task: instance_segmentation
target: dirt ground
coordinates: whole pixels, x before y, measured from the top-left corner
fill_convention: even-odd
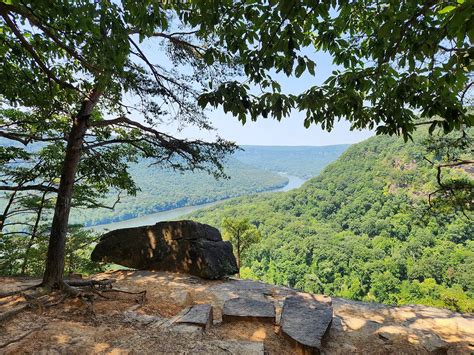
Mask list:
[[[203,280],[192,276],[162,272],[138,271],[116,271],[96,275],[94,279],[115,279],[114,288],[130,292],[146,291],[146,300],[139,295],[114,292],[104,292],[108,299],[98,297],[92,302],[69,298],[59,305],[47,308],[32,307],[0,323],[0,354],[90,354],[131,354],[218,353],[253,354],[265,352],[271,354],[294,354],[299,352],[287,339],[278,334],[279,326],[251,321],[222,323],[221,310],[225,300],[239,296],[272,299],[275,303],[278,317],[285,296],[296,291],[253,281],[234,280],[220,281]],[[429,353],[468,354],[474,352],[474,317],[428,307],[415,306],[393,307],[337,299],[333,299],[334,319],[323,345],[322,353],[332,354],[359,353]],[[213,305],[214,325],[204,332],[193,328],[176,328],[169,325],[173,318],[189,305],[207,303]],[[38,280],[14,278],[0,278],[0,293],[22,289],[35,284]],[[26,303],[25,298],[20,296],[0,298],[0,315]]]

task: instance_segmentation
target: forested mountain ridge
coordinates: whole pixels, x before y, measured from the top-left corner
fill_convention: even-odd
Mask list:
[[[190,172],[182,173],[167,169],[161,169],[154,166],[150,166],[144,161],[130,166],[130,172],[140,189],[135,196],[123,196],[113,210],[103,209],[96,210],[93,216],[85,209],[76,214],[73,210],[72,218],[74,222],[84,224],[88,226],[124,220],[181,207],[202,204],[233,197],[275,189],[287,184],[288,178],[279,174],[247,165],[242,163],[236,159],[232,158],[227,161],[225,170],[229,178],[216,180],[210,175],[205,172]],[[107,205],[112,205],[117,197],[112,194],[106,201]]]
[[[72,210],[71,223],[82,224],[87,226],[119,221],[186,206],[198,205],[234,197],[271,190],[285,186],[289,178],[277,173],[284,173],[304,178],[316,175],[328,164],[336,159],[349,145],[335,145],[331,146],[297,147],[245,146],[227,159],[224,170],[230,179],[217,179],[203,171],[185,172],[179,172],[151,165],[152,161],[141,160],[130,165],[130,173],[140,191],[134,196],[121,194],[119,203],[115,204],[114,209],[96,208],[92,215],[88,209]],[[117,193],[112,193],[101,203],[105,206],[113,206],[117,198]],[[40,151],[44,144],[36,144],[30,147],[30,151]],[[6,140],[0,137],[0,147],[7,146]],[[5,203],[5,199],[0,198],[0,209]]]
[[[461,213],[447,210],[439,213],[428,209],[427,198],[429,194],[437,189],[436,171],[424,158],[429,156],[426,147],[426,136],[420,133],[415,135],[414,142],[405,143],[402,139],[380,136],[352,146],[335,162],[328,166],[321,175],[306,182],[300,189],[272,195],[237,198],[216,207],[194,213],[190,218],[219,227],[224,217],[247,218],[257,226],[263,238],[243,259],[243,275],[276,284],[292,286],[308,291],[355,299],[395,304],[417,303],[446,307],[461,311],[474,311],[474,240],[474,227],[469,219]],[[447,174],[468,175],[462,169],[451,169]]]
[[[308,179],[317,175],[330,163],[342,154],[349,146],[348,143],[339,145],[321,146],[242,146],[243,149],[235,152],[233,156],[242,162],[252,166],[259,167],[270,171],[283,172],[303,178]]]
[[[101,209],[97,210],[92,217],[87,211],[80,213],[73,213],[73,222],[83,224],[92,225],[124,220],[153,213],[186,206],[197,205],[234,197],[271,190],[285,186],[288,181],[286,177],[276,173],[284,173],[302,178],[308,178],[316,175],[326,166],[340,156],[349,145],[336,145],[332,146],[297,147],[289,146],[244,146],[227,159],[225,166],[225,171],[229,178],[216,180],[205,172],[194,171],[182,173],[149,165],[150,162],[142,161],[129,167],[133,178],[140,190],[136,196],[122,196],[121,201],[113,210]],[[104,203],[112,206],[116,198],[114,194]]]

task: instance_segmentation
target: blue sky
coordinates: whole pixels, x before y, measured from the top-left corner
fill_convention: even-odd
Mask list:
[[[256,122],[247,122],[244,126],[233,115],[227,115],[221,110],[215,110],[208,114],[220,137],[233,141],[241,145],[281,145],[296,146],[300,145],[313,146],[357,143],[375,134],[371,130],[351,131],[349,122],[343,121],[336,123],[334,129],[330,132],[326,132],[318,126],[314,125],[307,129],[303,125],[305,113],[294,111],[291,116],[279,122],[271,118],[265,119],[261,118]],[[275,73],[271,75],[280,82],[283,92],[297,94],[315,85],[323,83],[335,68],[329,55],[321,52],[316,52],[308,48],[303,52],[316,62],[316,75],[305,74],[298,78]],[[188,129],[183,131],[186,136],[210,139],[216,133],[204,134],[194,129]]]
[[[201,131],[195,127],[188,127],[180,131],[171,124],[159,128],[170,134],[180,138],[199,139],[210,141],[214,140],[216,136],[235,142],[240,145],[267,145],[290,146],[315,146],[339,144],[350,144],[359,142],[375,134],[370,130],[350,131],[350,124],[346,121],[337,122],[331,132],[324,131],[318,126],[314,125],[307,129],[303,125],[305,113],[294,111],[290,117],[285,118],[280,122],[271,118],[265,119],[261,117],[257,122],[248,121],[244,126],[236,117],[225,113],[220,109],[211,111],[207,111],[207,114],[216,130],[211,132]],[[288,77],[284,74],[275,72],[271,74],[280,84],[284,93],[298,94],[315,85],[322,84],[337,67],[332,63],[332,58],[327,53],[317,52],[308,47],[303,50],[303,54],[314,60],[316,64],[315,76],[305,73],[300,78]],[[154,49],[152,42],[142,43],[142,49],[152,61],[164,66],[172,65],[168,59],[159,55]]]

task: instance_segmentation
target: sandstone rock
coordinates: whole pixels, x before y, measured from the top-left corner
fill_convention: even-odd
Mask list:
[[[161,222],[151,226],[147,226],[115,230],[104,234],[92,253],[91,260],[98,261],[110,262],[137,269],[184,272],[208,279],[214,279],[239,272],[230,242],[222,241],[220,233],[217,229],[207,225],[187,220],[170,222]]]
[[[295,343],[296,346],[304,351],[319,353],[321,346],[321,342],[329,327],[332,321],[333,312],[330,303],[319,302],[308,297],[296,296],[290,296],[285,299],[281,316],[280,331]]]
[[[212,325],[213,321],[213,312],[211,304],[197,304],[199,305],[194,305],[188,308],[180,318],[175,322],[181,324],[190,324],[199,326],[204,329],[208,328]]]
[[[223,321],[228,322],[228,321],[251,320],[258,320],[266,322],[274,323],[275,319],[275,308],[272,302],[268,301],[263,301],[247,298],[239,298],[241,297],[228,300],[224,303],[222,314]]]

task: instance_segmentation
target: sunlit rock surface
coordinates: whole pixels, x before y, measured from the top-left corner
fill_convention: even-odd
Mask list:
[[[108,298],[97,297],[94,302],[94,312],[90,313],[82,301],[71,299],[56,307],[51,307],[40,312],[32,308],[3,323],[0,335],[0,353],[12,354],[25,353],[121,353],[135,353],[146,354],[165,353],[302,354],[305,348],[294,346],[295,341],[303,341],[303,337],[292,332],[293,340],[281,332],[285,322],[284,304],[288,301],[298,309],[307,307],[297,299],[309,300],[309,309],[314,305],[315,315],[320,307],[332,307],[332,320],[321,338],[319,351],[323,354],[471,354],[474,350],[474,316],[430,307],[412,305],[396,307],[372,303],[359,302],[299,292],[293,289],[271,285],[257,281],[233,279],[225,280],[207,280],[189,275],[157,271],[118,271],[94,275],[94,279],[115,279],[114,288],[129,292],[146,291],[146,301],[136,304],[134,295],[106,293]],[[221,321],[225,302],[237,298],[245,298],[272,304],[275,308],[276,317],[273,323],[263,322],[255,317],[229,322]],[[36,284],[39,280],[15,278],[0,278],[0,292],[8,292]],[[311,326],[312,311],[291,312],[293,326],[302,330]],[[0,313],[29,302],[20,295],[15,298],[3,299],[0,305]],[[3,345],[16,339],[16,341],[2,348]]]
[[[230,242],[222,240],[220,232],[214,227],[192,221],[184,220],[169,222],[160,222],[154,225],[114,230],[103,235],[91,255],[92,261],[102,261],[122,265],[130,268],[142,270],[155,270],[179,272],[183,272],[209,279],[216,279],[228,275],[232,275],[238,272],[236,261],[232,251],[232,246]]]

